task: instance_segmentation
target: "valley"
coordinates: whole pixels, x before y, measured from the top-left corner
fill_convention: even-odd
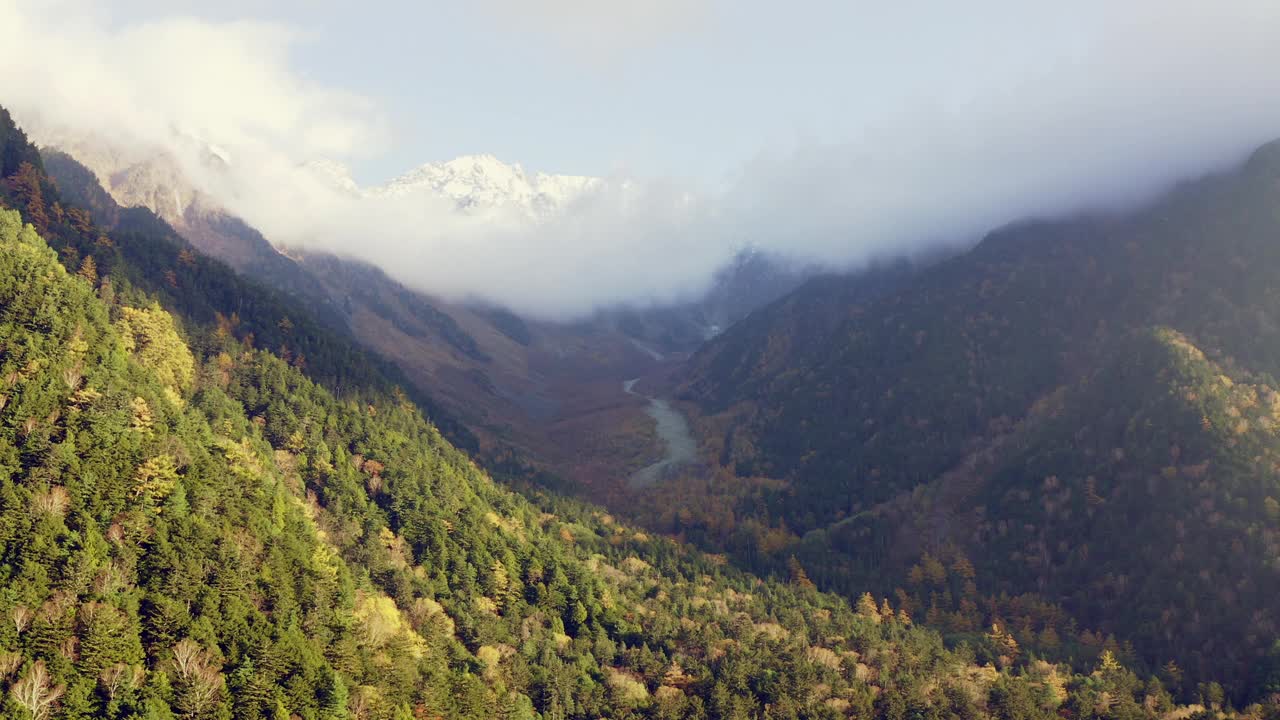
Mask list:
[[[356,338],[402,367],[408,378],[437,400],[444,411],[459,419],[476,436],[478,455],[495,464],[511,461],[529,471],[550,473],[585,497],[601,501],[627,489],[628,480],[664,452],[669,423],[655,424],[650,402],[623,390],[624,381],[639,376],[660,378],[677,367],[685,355],[676,348],[661,354],[605,321],[567,325],[517,318],[520,329],[515,338],[495,326],[491,316],[475,309],[417,295],[368,268],[355,281],[343,282],[337,275],[351,265],[303,256],[302,267],[316,268],[334,297],[352,297],[348,322]],[[474,349],[463,353],[430,325],[424,307],[447,318]]]
[[[1092,231],[1088,218],[1000,230],[968,252],[881,263],[849,275],[775,272],[767,260],[746,255],[723,273],[705,300],[679,307],[607,311],[571,323],[540,320],[481,304],[449,301],[412,290],[370,264],[300,248],[277,249],[250,231],[187,213],[186,227],[222,228],[219,243],[207,243],[210,233],[192,232],[207,252],[273,260],[243,266],[250,275],[265,267],[288,267],[289,294],[316,305],[324,322],[387,360],[431,403],[435,416],[479,462],[533,495],[549,490],[597,503],[620,518],[711,552],[752,573],[812,582],[855,599],[868,586],[961,643],[987,620],[1014,623],[1021,647],[1083,663],[1106,648],[1133,665],[1159,667],[1172,657],[1196,677],[1229,677],[1197,663],[1246,662],[1246,654],[1224,649],[1205,662],[1170,643],[1124,631],[1077,596],[1053,593],[1053,574],[1026,585],[1004,579],[1009,570],[983,548],[1001,538],[986,515],[965,512],[969,504],[997,502],[990,488],[1009,474],[1010,457],[1033,451],[1066,407],[1072,380],[1107,358],[1107,336],[1096,334],[1033,377],[1002,371],[1039,396],[1020,407],[1005,386],[986,387],[982,403],[1004,403],[975,429],[953,404],[934,402],[934,393],[889,395],[878,404],[844,402],[818,418],[783,417],[811,392],[820,399],[841,390],[902,382],[916,372],[925,388],[956,371],[930,349],[975,317],[935,322],[973,303],[997,313],[1007,302],[984,299],[1002,268],[1032,269],[1031,293],[1053,293],[1049,272],[1065,261],[1118,268],[1116,260],[1088,260],[1089,253],[1110,251],[1090,238],[1040,249],[1012,238]],[[1019,364],[1019,349],[1076,331],[1076,321],[1047,310],[1049,321],[1008,324],[1023,339],[982,349],[989,340],[967,339],[971,359]],[[788,426],[810,428],[804,442],[816,442],[829,433],[864,440],[801,451],[786,438]],[[1046,540],[1036,539],[1011,552],[1017,563],[1060,563]],[[1094,298],[1065,296],[1087,319],[1117,286],[1106,276]],[[68,189],[85,183],[73,159],[51,154],[51,166]],[[899,353],[893,376],[871,380],[877,352]],[[878,331],[877,350],[832,347],[842,337],[870,343]],[[99,214],[120,229],[132,227],[129,214]],[[1035,588],[1035,605],[999,597]],[[941,562],[945,569],[924,582],[916,576]],[[1255,618],[1265,628],[1273,621],[1263,609]],[[879,318],[923,318],[891,325]],[[758,295],[761,277],[776,280]],[[846,414],[862,407],[860,421]],[[1262,638],[1248,652],[1265,650]]]
[[[686,418],[666,400],[647,396],[633,389],[640,379],[635,378],[623,382],[622,387],[627,394],[643,398],[648,401],[645,410],[655,423],[657,435],[665,448],[662,458],[638,470],[629,477],[627,483],[632,490],[642,490],[664,480],[672,472],[697,461],[696,443]]]
[[[0,717],[4,720],[1280,720],[1280,92],[1280,3],[866,3],[816,2],[167,3],[0,0]]]

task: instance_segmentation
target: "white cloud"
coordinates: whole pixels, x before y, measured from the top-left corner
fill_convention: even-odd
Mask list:
[[[990,0],[945,10],[930,3],[877,14],[866,4],[866,26],[850,27],[850,74],[865,83],[868,96],[844,122],[844,138],[771,147],[748,161],[725,187],[693,190],[678,183],[609,181],[553,221],[535,226],[510,218],[482,221],[425,198],[355,200],[298,168],[314,157],[348,157],[386,142],[378,109],[356,94],[311,83],[289,64],[294,32],[279,24],[214,22],[186,19],[112,24],[65,1],[50,11],[0,1],[0,101],[19,115],[158,145],[178,154],[203,187],[279,243],[323,248],[372,260],[412,286],[451,296],[478,296],[542,316],[570,316],[613,302],[664,300],[696,293],[733,249],[746,242],[811,259],[850,265],[940,240],[966,239],[1025,214],[1049,214],[1140,199],[1171,179],[1227,162],[1280,132],[1280,6],[1268,0],[1079,3],[1050,17],[1030,6]],[[639,42],[698,20],[675,3],[608,5],[562,0],[533,5],[485,0],[490,11],[564,32]],[[229,173],[209,173],[194,155],[192,138],[218,144],[235,159]],[[820,0],[813,0],[786,21],[815,28],[826,21]],[[985,53],[987,41],[1001,50],[981,68],[947,59]],[[830,82],[830,73],[792,81]]]
[[[288,154],[347,154],[372,142],[379,122],[371,106],[355,94],[305,83],[288,65],[287,51],[296,38],[292,30],[277,24],[244,22],[212,23],[185,17],[132,24],[109,31],[90,8],[80,3],[59,2],[45,7],[6,2],[0,4],[0,62],[4,75],[4,101],[22,112],[72,126],[80,126],[155,142],[168,142],[169,136],[185,134],[213,138],[220,144],[249,148],[261,147]]]
[[[995,76],[954,78],[967,83],[967,92],[948,102],[946,86],[909,104],[886,107],[860,121],[861,137],[844,143],[807,144],[763,154],[747,165],[723,207],[735,232],[769,246],[791,237],[800,251],[835,263],[930,240],[971,238],[1027,214],[1063,214],[1090,208],[1119,207],[1142,201],[1174,181],[1228,165],[1258,145],[1280,135],[1280,77],[1269,70],[1280,64],[1280,5],[1270,2],[1206,3],[1178,0],[1169,2],[1087,3],[1073,5],[1070,44],[1061,37]],[[1017,29],[1033,37],[1055,35],[1054,28],[1035,25],[1024,5]],[[927,12],[914,15],[917,22],[948,20]],[[981,3],[965,5],[964,13],[981,13]]]
[[[690,291],[702,280],[677,270],[670,277],[646,271],[678,257],[702,270],[713,268],[726,256],[714,243],[702,242],[691,233],[703,225],[685,191],[656,183],[624,188],[624,183],[604,183],[604,189],[578,201],[570,214],[534,228],[514,217],[478,218],[458,214],[447,201],[425,197],[357,199],[326,184],[300,166],[309,158],[350,156],[379,141],[380,120],[368,102],[353,94],[308,84],[288,67],[288,48],[297,38],[288,28],[272,24],[171,19],[112,28],[91,13],[68,13],[74,3],[45,11],[0,2],[0,67],[4,67],[2,102],[21,120],[66,134],[97,134],[122,144],[169,151],[195,184],[280,243],[328,250],[372,261],[413,286],[450,297],[481,297],[540,315],[563,316],[589,310],[593,305],[639,299],[667,300]],[[202,159],[205,142],[218,146],[232,158],[231,167],[211,169]]]

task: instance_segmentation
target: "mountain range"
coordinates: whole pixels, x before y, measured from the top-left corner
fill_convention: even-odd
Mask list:
[[[491,155],[468,155],[445,161],[425,163],[380,185],[364,188],[358,185],[345,166],[334,161],[318,160],[307,163],[306,168],[337,189],[362,197],[401,197],[422,195],[449,200],[458,211],[474,214],[509,211],[528,221],[542,221],[553,217],[579,198],[603,186],[605,181],[599,178],[541,173],[527,174],[520,164],[507,164]]]
[[[0,708],[11,717],[472,718],[1098,718],[1280,718],[1280,434],[1280,244],[1280,145],[1265,146],[1234,171],[1188,182],[1140,209],[1014,222],[963,252],[888,261],[845,275],[746,250],[726,265],[705,297],[672,307],[607,309],[573,324],[536,321],[505,308],[444,300],[393,281],[378,267],[327,254],[280,247],[194,189],[169,159],[112,151],[107,140],[83,140],[37,150],[3,112],[0,133],[0,238],[0,612],[14,621],[0,628]],[[309,168],[354,195],[424,193],[470,214],[514,212],[531,223],[559,211],[599,180],[533,175],[481,155],[423,167],[381,188],[362,189],[332,163]],[[662,456],[664,440],[635,384],[688,417],[699,456],[640,489],[624,480]],[[208,163],[234,162],[211,147]]]
[[[378,268],[358,260],[297,247],[279,248],[199,189],[173,157],[157,150],[141,152],[102,137],[43,131],[45,166],[67,195],[94,211],[95,220],[110,228],[130,227],[137,209],[149,210],[199,250],[248,275],[315,306],[318,321],[347,333],[400,366],[411,382],[433,398],[434,408],[453,439],[472,450],[506,458],[513,447],[526,460],[584,486],[610,486],[628,476],[638,461],[659,451],[653,438],[641,442],[639,452],[629,446],[635,408],[617,395],[622,380],[650,372],[679,357],[765,303],[786,293],[821,269],[748,248],[729,260],[700,299],[667,306],[605,308],[577,322],[559,323],[520,317],[505,308],[448,300],[403,286]],[[500,213],[502,221],[539,222],[603,181],[591,178],[526,173],[517,165],[506,165],[488,155],[424,165],[382,186],[360,189],[341,164],[319,161],[307,166],[328,184],[360,197],[425,195],[425,202],[445,200],[463,214]],[[214,169],[230,161],[225,154],[205,149],[200,154]],[[106,197],[93,195],[100,185]]]
[[[1179,708],[1159,679],[1144,681],[1125,666],[1124,648],[1102,648],[1090,675],[1053,662],[1023,659],[1012,636],[998,626],[955,652],[903,610],[865,594],[854,603],[817,591],[798,566],[786,581],[753,577],[717,557],[645,532],[587,504],[532,488],[524,497],[499,484],[441,436],[395,369],[313,315],[307,304],[236,274],[145,210],[118,207],[85,169],[52,182],[40,154],[0,110],[0,203],[18,210],[0,210],[0,608],[0,708],[8,718],[54,718],[592,718],[900,717],[909,711],[962,717],[1043,718],[1102,706],[1117,718],[1215,711],[1226,702],[1220,687],[1207,685],[1202,707]],[[115,230],[96,224],[91,214],[119,219]],[[69,198],[94,198],[93,214]]]

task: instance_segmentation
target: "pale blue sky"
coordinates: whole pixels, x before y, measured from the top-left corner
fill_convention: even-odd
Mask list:
[[[629,5],[609,2],[484,0],[473,2],[241,2],[218,3],[126,0],[108,12],[114,25],[184,15],[219,21],[252,19],[278,22],[303,33],[291,50],[291,65],[302,77],[352,90],[375,101],[389,124],[390,148],[354,163],[359,181],[375,182],[420,162],[482,152],[551,172],[682,177],[715,184],[763,150],[799,143],[844,143],[856,137],[864,124],[906,107],[963,103],[967,96],[1018,81],[1029,68],[1057,65],[1086,43],[1097,17],[1049,10],[1026,10],[1014,2],[1000,13],[938,11],[942,4],[910,1],[889,9],[882,3],[802,0],[794,3],[706,0],[646,3],[647,10],[619,10]]]

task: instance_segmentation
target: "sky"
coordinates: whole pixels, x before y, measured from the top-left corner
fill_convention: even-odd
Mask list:
[[[495,0],[402,2],[117,0],[0,0],[0,101],[22,119],[36,118],[187,156],[198,143],[217,143],[235,158],[233,171],[213,177],[188,158],[196,182],[277,242],[349,254],[374,262],[413,287],[449,296],[484,298],[539,316],[568,318],[617,302],[666,302],[695,295],[729,254],[746,244],[845,267],[941,242],[964,242],[1017,218],[1139,203],[1175,179],[1226,166],[1280,131],[1280,4],[1267,0],[1036,3],[977,0],[968,3],[795,0],[785,3],[744,0]],[[601,190],[538,226],[458,217],[441,203],[353,203],[299,173],[298,165],[320,157],[343,161],[361,184],[376,184],[426,161],[484,152],[532,170],[605,177]]]

